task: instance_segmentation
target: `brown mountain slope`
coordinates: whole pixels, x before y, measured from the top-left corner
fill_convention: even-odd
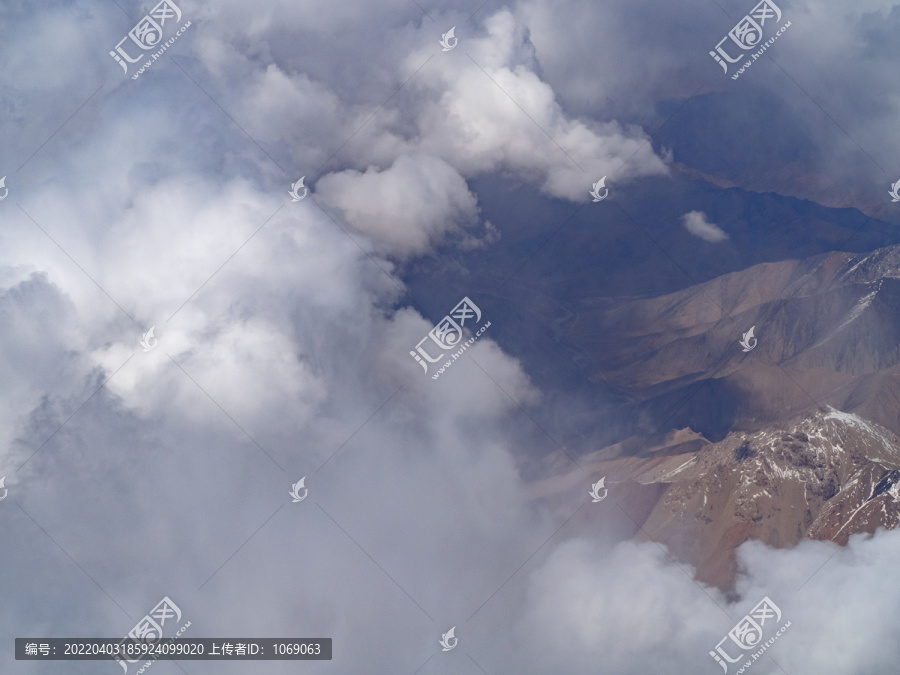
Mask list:
[[[697,567],[697,579],[725,588],[732,586],[737,570],[734,549],[750,538],[774,547],[790,547],[805,539],[831,540],[843,546],[854,533],[873,533],[877,527],[894,528],[900,524],[900,439],[890,431],[855,415],[828,408],[754,432],[734,432],[718,443],[710,443],[696,451],[638,460],[616,460],[592,465],[591,473],[606,474],[609,496],[625,508],[630,492],[639,486],[644,495],[650,486],[656,486],[658,496],[646,519],[636,513],[629,514],[643,521],[643,533],[637,537],[664,543],[676,557]]]
[[[831,253],[807,259],[757,265],[669,295],[646,299],[584,299],[574,304],[574,315],[563,327],[567,339],[588,351],[595,366],[594,379],[603,379],[627,392],[653,419],[666,420],[691,387],[712,378],[714,397],[728,405],[715,410],[702,397],[694,400],[689,419],[673,419],[673,427],[690,425],[699,430],[755,429],[825,403],[860,414],[900,434],[900,245],[865,254]],[[753,325],[759,344],[750,354],[743,353],[736,341]]]

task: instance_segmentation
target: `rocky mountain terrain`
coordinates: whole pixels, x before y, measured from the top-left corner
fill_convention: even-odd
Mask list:
[[[624,392],[633,426],[614,443],[578,459],[594,476],[606,475],[610,491],[640,529],[636,536],[664,543],[677,558],[696,567],[698,579],[729,589],[738,573],[734,550],[750,538],[774,547],[790,547],[807,538],[846,544],[851,535],[900,525],[900,245],[862,253],[832,252],[805,259],[763,263],[674,293],[644,298],[587,298],[570,301],[571,312],[559,325],[560,334],[587,353],[583,363],[590,376]],[[737,342],[752,325],[759,344],[746,353]],[[553,492],[549,482],[537,491]]]
[[[589,351],[593,377],[621,388],[651,420],[672,418],[668,428],[690,427],[716,440],[733,428],[752,430],[826,403],[862,415],[900,434],[900,245],[862,254],[835,252],[806,259],[766,263],[719,277],[696,287],[657,297],[628,300],[588,299],[573,302],[572,318],[563,326],[567,339]],[[754,350],[745,354],[737,342],[752,325],[759,342]]]
[[[500,179],[477,183],[481,213],[501,230],[503,246],[485,246],[418,260],[405,268],[404,277],[417,306],[437,322],[446,307],[467,294],[489,315],[499,317],[493,339],[527,366],[529,377],[561,408],[534,411],[540,424],[568,448],[604,447],[622,442],[623,453],[638,452],[649,434],[689,427],[716,441],[735,428],[751,430],[825,403],[863,415],[900,433],[900,388],[893,368],[900,362],[896,346],[897,300],[896,246],[900,246],[900,228],[883,219],[900,210],[889,202],[874,219],[854,208],[832,208],[782,195],[721,187],[674,166],[671,177],[647,179],[614,191],[604,203],[572,208]],[[713,244],[690,234],[681,221],[685,213],[699,208],[728,238]],[[742,353],[736,340],[754,324],[760,344],[752,353]],[[433,285],[436,277],[455,279],[457,285]]]
[[[897,527],[900,449],[900,228],[851,208],[831,208],[774,194],[752,194],[697,178],[688,190],[672,187],[683,178],[647,180],[600,206],[565,211],[523,190],[496,209],[489,190],[482,191],[484,214],[502,225],[505,247],[474,249],[461,257],[418,262],[406,275],[421,306],[444,307],[459,295],[477,296],[484,311],[499,318],[493,339],[523,362],[530,377],[545,394],[544,406],[528,411],[553,440],[544,456],[521,457],[521,471],[539,499],[568,493],[586,474],[573,468],[571,456],[595,478],[606,475],[610,494],[629,515],[615,536],[650,536],[696,567],[698,577],[726,588],[737,574],[734,549],[749,538],[783,548],[808,538],[845,543],[851,534]],[[728,237],[714,244],[688,234],[680,221],[684,213],[699,207]],[[453,267],[461,287],[431,289],[436,266]],[[759,344],[745,352],[737,341],[753,326]]]
[[[861,417],[828,407],[754,432],[733,432],[717,443],[707,443],[695,450],[635,460],[616,460],[593,465],[590,472],[606,472],[611,498],[627,501],[631,491],[654,495],[648,516],[642,517],[640,539],[650,538],[667,546],[676,557],[696,567],[698,579],[727,589],[738,571],[733,550],[747,539],[755,539],[773,547],[790,547],[805,539],[829,540],[844,545],[853,533],[874,533],[878,527],[893,529],[900,525],[900,438],[888,430]],[[647,491],[647,486],[657,486],[657,491]]]

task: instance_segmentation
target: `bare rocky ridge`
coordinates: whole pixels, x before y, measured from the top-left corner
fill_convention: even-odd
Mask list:
[[[856,413],[900,434],[900,245],[860,254],[834,252],[809,258],[757,265],[672,294],[646,299],[584,299],[574,309],[574,317],[565,326],[566,338],[589,349],[597,377],[623,389],[653,419],[667,419],[692,386],[708,381],[705,394],[694,399],[672,426],[691,427],[713,437],[733,429],[753,430],[824,403]],[[741,333],[755,325],[759,345],[747,355],[736,345]]]
[[[843,546],[853,533],[874,533],[877,527],[893,529],[900,524],[900,439],[889,430],[856,416],[829,408],[752,433],[735,432],[696,451],[626,463],[617,460],[618,474],[613,473],[607,482],[621,485],[621,493],[627,492],[629,481],[662,487],[658,499],[643,524],[645,535],[668,546],[675,556],[697,567],[698,579],[726,588],[732,585],[737,569],[733,549],[750,538],[774,547],[791,547],[803,539],[831,540]]]

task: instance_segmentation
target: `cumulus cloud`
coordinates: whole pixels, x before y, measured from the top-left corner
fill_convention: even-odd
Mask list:
[[[496,171],[508,171],[539,187],[546,194],[575,201],[586,201],[584,186],[604,175],[614,175],[621,181],[640,176],[666,174],[666,163],[654,153],[643,130],[609,121],[597,122],[572,118],[560,107],[552,88],[537,75],[537,59],[527,37],[527,29],[505,8],[485,19],[486,36],[469,38],[466,49],[471,59],[445,59],[434,64],[427,76],[410,81],[410,89],[421,93],[411,112],[406,111],[402,119],[415,125],[416,134],[407,133],[387,115],[371,132],[395,138],[396,149],[383,141],[369,144],[373,153],[393,153],[411,146],[441,157],[468,177]]]
[[[706,214],[700,211],[691,211],[682,216],[681,220],[684,226],[691,234],[711,243],[719,243],[728,239],[728,234],[715,224],[708,222]]]
[[[326,168],[339,161],[352,164],[356,171],[370,171],[369,167],[390,167],[403,156],[427,155],[451,165],[464,179],[499,171],[511,173],[551,196],[577,201],[587,201],[585,186],[605,175],[615,176],[620,183],[642,176],[666,174],[667,162],[655,153],[646,133],[637,126],[574,117],[563,110],[552,87],[538,76],[539,63],[525,27],[510,9],[502,9],[486,16],[482,31],[460,31],[469,59],[459,50],[434,57],[429,23],[414,30],[404,26],[389,43],[388,57],[375,66],[378,78],[388,78],[385,87],[400,91],[374,117],[370,106],[356,106],[355,93],[341,89],[330,92],[336,100],[354,99],[349,106],[336,105],[334,113],[310,107],[328,100],[308,88],[322,86],[303,73],[287,74],[284,68],[302,64],[302,48],[284,56],[285,63],[260,67],[224,47],[223,41],[241,43],[245,39],[228,26],[203,39],[201,54],[211,73],[239,73],[244,97],[233,97],[234,83],[222,91],[250,122],[254,137],[271,142],[297,138],[288,147],[295,163],[310,165],[330,159],[328,150],[312,148],[313,138],[327,146],[340,147],[339,155],[326,164]],[[369,42],[371,22],[348,18],[348,36],[360,32],[359,42],[347,48],[352,51]],[[246,10],[232,7],[209,18],[218,26]],[[350,141],[343,147],[335,124]],[[298,105],[285,107],[284,101],[297,98]],[[345,202],[358,198],[350,193],[340,199]],[[428,188],[420,182],[425,191],[418,198],[427,200]],[[402,57],[397,45],[408,47]],[[325,118],[334,123],[322,129]],[[290,118],[292,130],[285,129]]]
[[[477,220],[477,201],[458,172],[444,161],[427,155],[417,154],[411,156],[402,155],[395,160],[392,166],[382,171],[371,166],[365,173],[351,170],[325,175],[316,185],[316,196],[329,206],[339,209],[348,223],[359,231],[386,245],[389,252],[402,256],[421,254],[448,232],[472,225]]]

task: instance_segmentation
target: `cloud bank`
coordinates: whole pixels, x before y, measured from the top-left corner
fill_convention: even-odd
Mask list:
[[[586,203],[590,184],[607,174],[619,184],[668,173],[668,164],[636,119],[649,102],[682,93],[683,78],[660,84],[685,66],[672,43],[641,38],[624,5],[575,13],[584,24],[578,39],[617,34],[619,59],[587,59],[557,10],[537,3],[482,9],[470,23],[450,10],[423,15],[413,2],[312,6],[306,3],[199,3],[182,9],[196,25],[138,81],[125,78],[107,53],[147,8],[101,10],[80,2],[9,12],[2,78],[10,119],[0,125],[8,155],[10,196],[0,204],[0,311],[5,327],[0,356],[0,468],[11,494],[0,505],[6,594],[0,616],[3,636],[124,635],[164,594],[177,601],[200,635],[334,637],[335,659],[322,672],[416,673],[484,672],[718,672],[707,652],[762,595],[770,595],[795,624],[772,653],[788,673],[876,672],[897,660],[895,591],[884,583],[899,543],[895,532],[854,539],[844,552],[813,541],[786,552],[745,545],[738,602],[698,585],[657,547],[596,534],[615,514],[614,499],[591,511],[586,488],[552,502],[534,501],[520,472],[522,461],[557,450],[523,410],[543,400],[523,364],[488,333],[436,382],[408,355],[447,310],[411,306],[400,267],[445,245],[484,249],[499,242],[492,225],[480,222],[477,179],[508,174],[553,200]],[[709,242],[728,238],[700,212],[685,215],[685,228]],[[509,311],[468,279],[473,299],[497,326]],[[196,661],[184,668],[196,674],[246,672],[245,664]],[[44,668],[3,653],[0,670],[36,674]],[[312,190],[304,202],[288,202],[287,187],[304,174]],[[441,54],[436,38],[456,23],[460,47]],[[436,641],[455,624],[460,647],[444,654]],[[311,496],[293,505],[287,491],[303,475]],[[136,344],[151,325],[160,343],[149,353]],[[294,673],[297,664],[269,661],[265,673]],[[72,662],[67,673],[96,672],[96,664]],[[597,114],[608,98],[623,115]],[[660,18],[683,12],[658,6]]]

